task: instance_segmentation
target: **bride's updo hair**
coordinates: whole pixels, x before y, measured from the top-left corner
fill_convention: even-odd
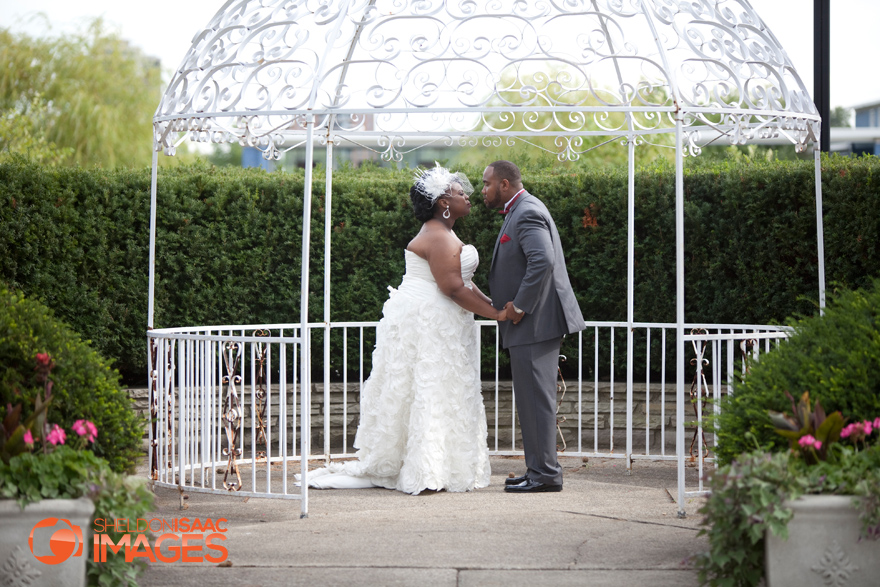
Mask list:
[[[417,169],[414,177],[415,181],[410,191],[410,196],[413,206],[414,215],[419,221],[424,222],[433,218],[437,200],[449,191],[450,187],[454,182],[460,184],[464,192],[469,195],[475,190],[465,175],[461,172],[453,173],[439,165],[439,163],[435,163],[435,168],[427,170]]]
[[[412,202],[414,215],[421,222],[425,222],[434,216],[435,202],[431,201],[429,197],[420,189],[418,185],[412,185],[410,192],[410,198]]]

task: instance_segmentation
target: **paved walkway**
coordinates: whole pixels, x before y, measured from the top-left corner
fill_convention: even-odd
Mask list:
[[[524,469],[522,458],[492,457],[492,485],[471,493],[426,492],[416,497],[386,489],[310,490],[309,518],[299,519],[300,502],[190,493],[181,512],[177,490],[158,488],[153,517],[228,518],[225,546],[229,555],[224,567],[207,563],[153,564],[140,578],[141,587],[219,584],[244,586],[331,585],[407,585],[452,587],[524,585],[662,587],[697,585],[697,574],[684,563],[689,556],[706,548],[705,537],[697,537],[700,516],[696,499],[687,505],[688,518],[678,519],[675,501],[676,471],[674,462],[635,462],[632,475],[626,475],[622,459],[560,458],[565,470],[564,492],[521,495],[503,493],[503,481],[510,471],[520,475]],[[696,481],[695,471],[688,470],[689,487]]]

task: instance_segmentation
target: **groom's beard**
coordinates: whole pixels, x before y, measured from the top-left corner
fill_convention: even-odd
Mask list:
[[[503,204],[499,195],[496,190],[493,195],[492,191],[484,195],[483,201],[485,206],[489,209],[498,209],[503,208]]]

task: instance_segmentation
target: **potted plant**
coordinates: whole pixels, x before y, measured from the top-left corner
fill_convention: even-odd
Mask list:
[[[880,573],[880,560],[876,556],[877,544],[872,542],[880,536],[880,442],[880,417],[847,425],[839,411],[826,416],[817,400],[815,412],[810,409],[809,393],[804,393],[798,405],[788,393],[793,409],[792,417],[775,411],[770,414],[777,433],[789,439],[791,452],[795,459],[790,465],[803,479],[804,493],[795,499],[789,497],[782,505],[793,513],[784,534],[765,532],[765,569],[767,582],[772,585],[803,585],[812,583],[851,584],[872,584]],[[849,443],[840,443],[840,438],[849,439]]]
[[[747,453],[717,470],[710,478],[711,493],[700,511],[704,516],[702,534],[708,537],[710,550],[695,558],[701,581],[713,585],[757,585],[764,577],[771,586],[798,585],[872,585],[880,573],[880,559],[876,556],[880,534],[880,418],[846,425],[839,411],[826,417],[817,402],[815,413],[810,410],[809,396],[806,392],[794,410],[795,416],[774,413],[770,416],[779,424],[778,433],[789,438],[793,446],[788,452],[773,452],[760,449]]]
[[[22,405],[9,406],[0,427],[0,498],[0,518],[4,531],[0,539],[0,564],[5,575],[21,578],[20,584],[40,582],[44,584],[82,586],[86,578],[86,556],[91,518],[95,508],[93,502],[86,497],[92,468],[100,464],[90,451],[78,450],[66,445],[67,437],[65,430],[56,424],[50,425],[45,416],[52,398],[51,391],[53,383],[49,375],[55,364],[47,353],[38,353],[35,358],[39,381],[44,384],[45,396],[37,395],[33,412],[22,421]],[[78,420],[72,429],[80,437],[79,450],[97,438],[97,429],[91,421]]]
[[[142,566],[125,561],[124,555],[108,556],[106,562],[94,562],[89,532],[96,518],[140,518],[148,511],[153,499],[143,480],[126,475],[123,471],[131,461],[131,440],[135,418],[126,397],[105,362],[42,305],[0,289],[0,446],[0,583],[18,585],[136,585],[136,577]],[[117,543],[122,535],[109,533]]]
[[[824,314],[788,321],[794,332],[787,342],[747,365],[745,377],[734,382],[732,395],[723,399],[715,419],[719,468],[709,472],[709,494],[699,511],[704,515],[702,534],[708,538],[708,551],[693,557],[703,584],[739,586],[766,583],[774,587],[787,584],[810,585],[877,584],[880,542],[880,459],[880,307],[880,279],[874,279],[869,287],[852,291],[840,290],[830,297]],[[808,390],[796,403],[788,389]]]

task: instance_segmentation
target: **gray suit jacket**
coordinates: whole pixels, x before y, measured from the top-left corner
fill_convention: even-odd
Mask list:
[[[516,325],[509,321],[499,322],[503,348],[545,341],[585,329],[583,316],[573,292],[567,272],[559,234],[550,213],[542,201],[525,191],[513,204],[505,217],[496,242],[489,274],[489,287],[494,306],[500,310],[507,301],[513,300],[515,306],[526,312],[523,320]]]

